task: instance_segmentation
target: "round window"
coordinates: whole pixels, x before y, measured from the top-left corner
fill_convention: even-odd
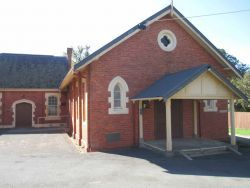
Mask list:
[[[170,52],[171,51],[175,49],[177,42],[176,38],[174,34],[174,33],[169,30],[165,30],[161,31],[158,35],[158,43],[160,47],[162,50]]]

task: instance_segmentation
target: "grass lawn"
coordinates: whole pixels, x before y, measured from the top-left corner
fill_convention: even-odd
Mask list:
[[[250,129],[244,129],[236,128],[236,135],[239,135],[250,136]],[[230,132],[231,132],[230,128],[229,131]]]

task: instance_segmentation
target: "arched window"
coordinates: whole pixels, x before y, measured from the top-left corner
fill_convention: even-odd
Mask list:
[[[110,92],[109,103],[110,103],[109,114],[128,114],[128,110],[127,105],[128,101],[128,97],[126,96],[128,91],[128,87],[124,79],[119,76],[118,76],[113,79],[112,80],[109,85],[108,90]]]
[[[58,114],[58,98],[55,96],[49,96],[48,99],[48,116],[57,116]]]
[[[121,89],[119,85],[120,84],[116,84],[114,88],[114,92],[113,90],[114,94],[114,108],[121,108]]]

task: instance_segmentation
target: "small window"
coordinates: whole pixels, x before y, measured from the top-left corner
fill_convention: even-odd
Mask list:
[[[163,31],[159,32],[157,40],[158,42],[159,47],[163,50],[167,52],[173,51],[176,47],[177,43],[177,40],[175,35],[172,31],[168,30],[161,30]]]
[[[217,110],[217,105],[216,107],[217,100],[204,100],[205,105],[204,108],[204,112],[216,112]]]
[[[57,116],[58,114],[58,98],[55,96],[49,96],[48,99],[48,116]]]

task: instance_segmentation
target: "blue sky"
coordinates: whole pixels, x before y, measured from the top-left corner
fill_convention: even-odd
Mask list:
[[[87,44],[91,46],[91,52],[92,52],[146,18],[170,4],[170,0],[107,0],[103,1],[97,0],[35,0],[10,0],[1,2],[0,11],[1,34],[0,37],[0,52],[43,54],[61,55],[65,52],[67,47]],[[250,12],[244,12],[242,13],[189,19],[205,36],[219,48],[223,48],[230,53],[238,57],[241,61],[250,65]],[[174,0],[174,6],[185,16],[193,16],[246,9],[250,9],[250,0]]]

